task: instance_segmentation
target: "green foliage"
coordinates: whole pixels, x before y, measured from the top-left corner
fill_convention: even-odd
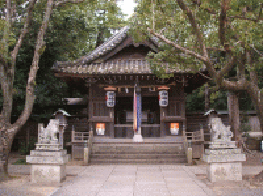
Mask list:
[[[247,116],[243,115],[241,122],[240,130],[238,130],[242,132],[242,133],[244,132],[246,137],[249,137],[249,132],[251,131],[251,127],[249,121],[249,116]]]
[[[132,27],[131,31],[134,35],[134,39],[138,42],[153,37],[147,29],[149,28],[162,35],[169,40],[198,54],[202,54],[199,42],[186,13],[180,9],[177,1],[167,0],[140,0],[138,4],[137,10],[133,17],[129,19]],[[263,91],[263,76],[262,71],[263,65],[262,50],[263,52],[262,44],[263,20],[257,21],[260,12],[262,15],[261,1],[253,0],[251,1],[241,0],[230,1],[229,9],[227,11],[227,17],[229,17],[229,25],[225,30],[225,43],[229,44],[231,51],[231,55],[240,59],[242,54],[248,51],[252,51],[252,63],[246,65],[246,76],[249,81],[249,72],[255,69],[259,76],[259,88]],[[200,26],[200,30],[203,35],[204,43],[206,47],[213,48],[222,49],[220,38],[220,25],[221,1],[202,0],[199,7],[194,1],[183,1],[191,10],[195,18],[196,23]],[[161,68],[162,63],[168,63],[175,67],[179,67],[182,71],[186,68],[191,68],[193,73],[199,70],[204,64],[192,56],[175,48],[170,44],[159,40],[160,50],[158,53],[152,53],[148,55],[148,59],[155,74],[162,77],[168,77]],[[202,87],[191,94],[187,96],[187,109],[193,111],[204,110],[204,88]],[[210,107],[219,110],[227,110],[227,95],[225,89],[222,89],[210,95]],[[227,62],[225,57],[218,51],[209,51],[209,55],[214,64],[214,68],[224,68]],[[245,110],[249,110],[254,109],[248,94],[244,92],[240,94],[240,109]],[[234,68],[223,77],[236,77],[238,72],[237,65],[234,65]],[[250,20],[241,19],[244,9],[248,10],[244,16]],[[214,12],[215,14],[208,13],[210,11]],[[211,87],[216,85],[212,83]]]
[[[34,90],[35,100],[33,110],[31,117],[36,120],[44,118],[50,118],[57,108],[63,106],[62,98],[69,97],[72,90],[65,81],[55,77],[53,72],[50,70],[56,60],[74,60],[88,53],[95,48],[99,33],[103,31],[101,39],[104,40],[111,36],[111,29],[116,29],[126,24],[123,18],[124,16],[113,0],[108,1],[104,0],[85,1],[80,4],[72,4],[54,9],[49,24],[44,40],[46,44],[40,51],[39,69],[37,74],[36,85]],[[33,58],[37,35],[42,22],[46,1],[42,1],[37,3],[33,12],[33,20],[28,33],[17,56],[17,63],[15,69],[13,106],[12,115],[19,116],[24,109],[25,101],[25,90],[28,79],[28,75]],[[11,51],[21,32],[25,21],[24,19],[28,3],[24,8],[21,0],[17,4],[17,11],[18,17],[13,21],[10,35],[9,36],[9,50]],[[3,30],[5,27],[5,21],[0,18],[0,37],[2,42],[3,34]],[[80,91],[75,90],[74,97],[84,97],[84,94]],[[3,104],[3,93],[1,89],[0,94],[0,108]],[[0,8],[4,7],[1,3]],[[39,115],[37,118],[35,115]]]
[[[188,18],[184,12],[179,7],[177,1],[163,0],[144,0],[139,2],[137,11],[130,20],[133,27],[131,30],[133,33],[135,38],[138,42],[151,37],[149,31],[148,33],[147,28],[154,29],[156,33],[159,33],[169,40],[189,49],[199,54],[202,54],[199,43]],[[252,46],[258,49],[262,47],[262,43],[263,21],[257,22],[249,20],[242,20],[239,18],[233,18],[236,16],[241,16],[243,8],[247,6],[246,18],[257,19],[259,12],[262,12],[259,1],[254,0],[252,1],[231,1],[230,8],[227,12],[227,15],[231,20],[230,28],[226,28],[226,41],[230,46],[233,54],[237,55]],[[219,31],[219,17],[221,10],[221,2],[217,1],[203,0],[200,6],[196,6],[191,0],[187,4],[192,11],[194,16],[196,17],[196,21],[200,26],[201,31],[204,35],[204,41],[206,46],[220,48]],[[158,61],[166,60],[170,63],[174,60],[173,66],[180,66],[184,68],[189,67],[194,71],[204,66],[203,63],[198,61],[194,57],[175,49],[170,45],[161,42],[161,51],[166,51],[152,56],[152,58],[156,63],[150,62],[154,66],[159,66]],[[261,63],[257,60],[246,68],[254,67],[258,68],[262,67],[262,60],[260,60]],[[225,66],[225,61],[222,57],[215,67],[221,68]],[[210,14],[206,9],[212,10],[217,14]],[[258,53],[254,55],[258,60],[259,59]],[[245,46],[241,45],[241,41],[245,43]],[[215,55],[211,53],[211,58]]]
[[[30,154],[30,150],[31,150],[35,149],[35,145],[37,141],[37,138],[34,138],[30,140],[28,145],[27,146],[26,141],[21,141],[18,148],[20,152],[20,153],[24,154],[28,154],[26,155]]]
[[[62,9],[58,9],[54,10],[53,18],[50,24],[49,28],[49,32],[47,38],[47,43],[54,43],[58,42],[60,43],[56,50],[60,57],[59,61],[60,60],[74,60],[79,57],[84,55],[91,51],[95,49],[98,34],[103,31],[103,40],[111,36],[110,29],[115,29],[126,24],[123,20],[124,15],[113,1],[98,0],[88,4],[89,5],[74,5]]]
[[[26,159],[18,159],[17,161],[12,164],[13,165],[28,165],[30,164],[26,162]]]

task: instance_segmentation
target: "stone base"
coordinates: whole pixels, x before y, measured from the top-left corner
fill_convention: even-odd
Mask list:
[[[28,162],[32,164],[31,169],[31,183],[36,184],[34,183],[40,184],[38,183],[49,185],[47,184],[52,185],[61,183],[62,181],[66,176],[66,164],[68,161],[68,156],[66,150],[31,150],[29,155],[26,158],[26,162]]]
[[[62,182],[66,177],[66,165],[32,165],[31,172],[31,183],[44,184],[58,184]]]
[[[230,163],[209,163],[209,165],[207,168],[207,176],[210,182],[217,182],[229,180],[234,180],[239,181],[237,180],[242,180],[242,163],[240,162],[234,162]]]
[[[237,148],[235,144],[235,141],[212,141],[214,142],[209,142],[209,149],[232,149]]]
[[[54,151],[50,150],[31,150],[29,155],[26,156],[26,162],[28,162],[34,164],[48,164],[63,165],[67,163],[68,162],[68,158],[67,151],[65,150],[58,150]]]
[[[135,142],[142,142],[143,141],[142,136],[143,135],[134,135],[133,140]]]
[[[204,162],[213,163],[218,163],[222,162],[220,163],[229,162],[239,162],[246,161],[246,154],[233,154],[235,153],[229,154],[221,154],[217,153],[219,154],[204,154],[203,157]]]

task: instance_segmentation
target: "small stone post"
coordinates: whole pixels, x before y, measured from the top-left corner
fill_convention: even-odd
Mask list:
[[[86,140],[84,140],[84,158],[83,162],[84,160],[84,165],[88,165],[88,159],[89,161],[88,157],[89,155],[88,146],[88,141]]]
[[[200,147],[201,145],[201,150],[200,155],[201,153],[201,160],[203,158],[204,150],[204,131],[203,126],[202,124],[200,131],[200,135],[201,139],[200,137],[201,142]]]
[[[92,127],[91,130],[89,133],[88,148],[88,154],[87,163],[88,165],[90,161],[90,157],[92,150],[92,146],[93,134]]]
[[[188,145],[187,152],[187,156],[188,164],[191,165],[192,165],[192,156],[193,158],[192,152],[192,148],[191,141],[187,142],[190,143]]]

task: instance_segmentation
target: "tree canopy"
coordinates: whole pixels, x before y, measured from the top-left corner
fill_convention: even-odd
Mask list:
[[[53,14],[49,23],[45,37],[45,45],[41,51],[41,56],[39,62],[39,66],[34,93],[36,97],[32,114],[36,114],[40,117],[33,116],[38,119],[44,117],[49,118],[54,112],[46,109],[50,106],[62,107],[62,98],[70,97],[70,90],[67,83],[60,79],[55,77],[51,69],[55,60],[73,60],[95,49],[98,39],[106,39],[111,36],[113,30],[125,25],[124,15],[114,1],[93,1],[88,4],[68,5],[53,10]],[[14,98],[12,115],[19,116],[24,109],[26,81],[28,80],[28,74],[34,53],[34,49],[37,37],[37,34],[42,22],[43,9],[45,9],[45,2],[37,4],[33,12],[34,19],[32,22],[30,32],[26,36],[18,53],[14,79]],[[11,35],[12,39],[9,38],[9,50],[12,50],[20,34],[20,30],[24,24],[24,20],[19,19],[26,14],[26,8],[30,5],[25,2],[16,6],[17,15],[13,20]],[[1,88],[0,106],[3,107],[3,91]],[[0,28],[4,28],[5,21],[1,20]],[[81,97],[85,94],[80,92],[74,96]],[[3,39],[3,31],[1,31]]]
[[[50,103],[61,102],[61,95],[65,96],[64,90],[67,85],[51,76],[50,68],[53,64],[54,60],[73,59],[85,53],[94,47],[99,37],[101,39],[106,38],[112,28],[116,25],[121,26],[122,22],[122,14],[118,8],[114,0],[109,1],[105,0],[42,0],[44,1],[31,0],[27,1],[8,0],[0,2],[0,29],[4,30],[0,32],[0,78],[2,94],[2,108],[0,116],[0,162],[5,164],[0,166],[0,176],[8,174],[8,157],[12,144],[15,135],[30,117],[35,103],[44,107]],[[18,118],[13,122],[10,120],[13,112],[18,112]],[[99,33],[99,36],[93,36]]]
[[[217,0],[213,1],[207,0],[202,1],[182,0],[139,0],[138,7],[134,15],[130,20],[133,25],[134,38],[138,41],[153,36],[159,39],[162,50],[157,54],[149,54],[153,58],[150,62],[156,71],[164,61],[182,69],[187,68],[192,68],[193,72],[200,72],[200,68],[204,68],[209,72],[210,78],[214,81],[216,85],[215,89],[221,89],[229,91],[246,91],[249,95],[259,116],[262,130],[263,130],[263,91],[262,80],[263,50],[262,46],[263,40],[263,6],[262,1],[253,0],[249,1],[243,0]],[[164,77],[169,77],[160,71],[159,76]]]

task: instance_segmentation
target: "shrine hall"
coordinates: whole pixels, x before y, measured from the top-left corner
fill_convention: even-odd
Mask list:
[[[158,54],[160,41],[154,37],[139,43],[135,43],[131,35],[129,35],[129,26],[125,26],[92,52],[74,61],[63,61],[56,62],[52,68],[56,77],[63,79],[69,83],[73,83],[79,86],[84,85],[88,90],[87,105],[86,105],[88,113],[87,130],[93,130],[93,136],[115,139],[121,138],[132,139],[140,141],[144,138],[160,138],[168,136],[182,136],[183,132],[187,129],[187,119],[185,113],[186,108],[185,99],[186,95],[203,85],[207,80],[208,72],[204,69],[194,71],[188,68],[180,68],[164,62],[160,67],[167,73],[172,75],[168,78],[159,78],[154,74],[154,70],[145,58],[150,51]]]

